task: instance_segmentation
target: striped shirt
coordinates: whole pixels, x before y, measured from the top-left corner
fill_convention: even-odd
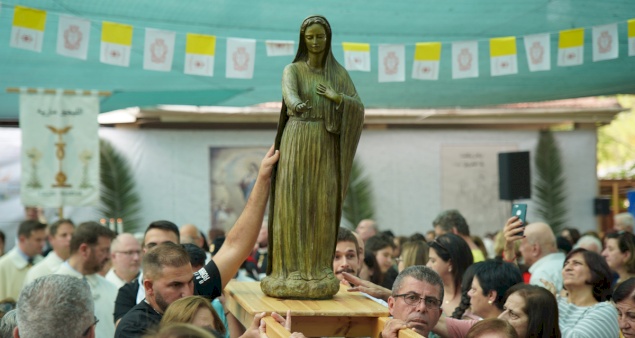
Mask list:
[[[611,303],[607,302],[601,302],[591,306],[585,307],[580,307],[568,302],[566,298],[558,296],[559,322],[559,326],[562,334],[562,338],[615,338],[619,337],[620,333],[617,320],[617,311]]]

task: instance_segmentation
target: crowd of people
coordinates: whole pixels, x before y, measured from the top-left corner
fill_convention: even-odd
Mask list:
[[[425,337],[635,337],[635,238],[632,233],[634,222],[631,214],[616,215],[615,230],[601,239],[594,233],[580,234],[575,228],[566,229],[556,235],[547,223],[524,224],[516,217],[510,218],[495,237],[482,239],[471,235],[467,220],[456,210],[446,210],[432,221],[434,232],[398,238],[389,231],[382,232],[373,220],[363,220],[354,231],[340,227],[333,257],[333,274],[353,292],[359,292],[386,307],[391,316],[382,331],[382,338],[397,337],[400,330],[410,329]],[[279,155],[271,149],[264,159],[246,207],[231,230],[208,241],[196,226],[187,224],[180,227],[169,221],[153,221],[139,238],[127,233],[117,234],[97,222],[85,222],[76,226],[71,220],[62,219],[47,226],[37,218],[20,223],[16,246],[0,258],[0,337],[266,337],[264,314],[256,315],[252,324],[245,328],[223,305],[222,290],[230,280],[259,281],[266,272],[268,233],[264,214],[270,187],[271,169]],[[291,314],[271,313],[273,319],[291,332]],[[51,249],[43,258],[45,242]],[[303,333],[295,332],[292,337],[304,337]]]

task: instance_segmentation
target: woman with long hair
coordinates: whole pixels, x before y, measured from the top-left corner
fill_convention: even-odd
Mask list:
[[[438,273],[441,277],[444,283],[444,301],[442,306],[443,312],[446,316],[450,316],[459,304],[461,300],[461,283],[464,272],[473,262],[473,257],[469,245],[460,237],[451,233],[447,233],[438,237],[433,241],[429,243],[429,257],[427,265]]]
[[[559,327],[558,305],[553,294],[543,287],[525,284],[517,284],[509,289],[505,295],[504,310],[498,317],[508,322],[513,326],[520,337],[545,338],[561,338],[561,333]]]
[[[226,330],[219,316],[213,308],[210,301],[203,297],[199,296],[189,296],[180,299],[174,302],[168,307],[163,316],[160,323],[160,328],[175,323],[187,323],[210,330],[214,330],[221,335],[225,334]]]
[[[417,265],[425,265],[428,260],[429,248],[426,242],[421,240],[417,240],[413,241],[407,241],[402,244],[401,249],[401,253],[398,259],[398,272],[402,271],[406,268],[410,266]]]
[[[352,163],[363,126],[364,108],[353,83],[345,69],[334,58],[331,50],[332,36],[331,26],[324,16],[314,15],[305,19],[300,27],[299,46],[293,62],[285,67],[282,77],[282,106],[274,148],[279,149],[282,156],[274,169],[269,207],[269,260],[267,276],[261,283],[262,290],[267,295],[280,298],[305,298],[318,299],[331,298],[339,289],[339,280],[335,277],[332,267],[332,257],[341,216],[341,205],[346,192]]]

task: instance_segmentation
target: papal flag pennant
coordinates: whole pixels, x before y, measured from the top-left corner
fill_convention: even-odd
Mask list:
[[[438,80],[441,51],[441,42],[433,42],[431,43],[416,43],[412,73],[412,78],[422,80]]]
[[[494,38],[490,39],[490,64],[491,76],[497,76],[514,74],[518,73],[517,60],[516,37],[510,37]]]
[[[87,58],[90,34],[90,21],[80,18],[64,15],[60,15],[59,20],[56,52],[60,55],[86,60]]]
[[[452,43],[452,78],[455,79],[479,77],[478,62],[478,41],[466,41],[464,42],[458,42]]]
[[[592,27],[592,40],[593,60],[594,62],[599,61],[614,59],[618,58],[618,51],[619,45],[617,23],[605,25],[597,26]]]
[[[173,61],[175,38],[175,33],[171,31],[158,30],[150,28],[146,28],[145,35],[144,58],[143,68],[147,70],[162,71],[167,72],[171,70]]]
[[[10,42],[10,47],[24,49],[37,52],[41,52],[46,21],[46,11],[20,6],[15,6],[14,10],[13,23]]]
[[[542,34],[528,35],[524,37],[524,44],[528,63],[528,67],[531,72],[542,71],[546,71],[550,70],[551,64],[551,56],[550,33],[544,33]]]
[[[345,68],[350,71],[361,71],[370,72],[370,44],[366,43],[355,43],[343,42],[342,44],[344,52],[345,64]]]
[[[405,82],[405,46],[402,44],[381,44],[378,48],[378,82]]]
[[[186,42],[186,53],[184,69],[185,74],[205,76],[213,77],[214,72],[215,50],[216,40],[215,36],[187,33]]]
[[[125,67],[129,67],[133,32],[133,26],[111,22],[104,21],[102,24],[101,43],[100,60],[103,63]]]
[[[255,63],[255,58],[256,40],[252,39],[228,38],[227,41],[226,66],[226,78],[250,79],[253,78]]]
[[[635,56],[635,19],[630,19],[632,20],[628,20],[627,24],[628,26],[628,55],[631,56]]]
[[[265,43],[267,56],[271,57],[274,56],[285,56],[294,55],[294,41],[290,40],[266,40]]]
[[[559,41],[558,62],[558,66],[575,66],[583,64],[584,38],[584,28],[576,28],[578,29],[565,30],[559,32]]]

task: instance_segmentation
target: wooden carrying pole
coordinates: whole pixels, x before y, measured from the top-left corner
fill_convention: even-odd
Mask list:
[[[107,91],[101,91],[85,90],[77,89],[79,90],[71,89],[62,89],[38,88],[28,88],[10,87],[6,89],[6,93],[23,93],[34,94],[38,93],[51,94],[56,94],[60,92],[64,95],[82,95],[86,96],[91,95],[107,96],[111,96],[113,92]]]

